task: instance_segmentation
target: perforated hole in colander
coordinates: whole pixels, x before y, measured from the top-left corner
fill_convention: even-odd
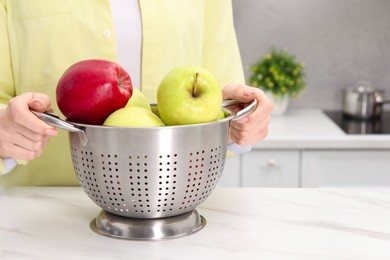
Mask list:
[[[187,176],[187,183],[185,192],[185,196],[182,198],[180,210],[184,210],[188,208],[194,208],[203,202],[207,198],[209,194],[215,187],[219,179],[223,169],[224,159],[221,153],[222,148],[221,146],[213,148],[208,151],[203,150],[189,153],[189,166]],[[210,157],[206,159],[206,153]],[[205,165],[206,161],[209,161],[208,165]]]
[[[120,174],[118,159],[118,154],[112,154],[108,153],[108,154],[101,153],[99,158],[100,160],[99,168],[101,176],[102,188],[101,188],[105,200],[103,202],[107,208],[116,210],[123,211],[123,207],[126,207],[126,203],[125,205],[124,202],[121,185]]]
[[[73,152],[72,153],[72,158],[75,171],[80,184],[90,197],[94,198],[94,200],[98,201],[103,204],[103,196],[99,194],[101,193],[99,185],[97,183],[97,179],[95,166],[95,162],[93,158],[94,154],[92,152],[80,150],[79,156],[77,152],[76,148],[72,148]]]
[[[91,199],[98,205],[109,212],[132,217],[153,217],[174,216],[194,209],[200,204],[204,202],[214,189],[222,173],[225,159],[225,147],[215,145],[215,147],[181,153],[140,154],[132,154],[128,155],[112,153],[93,152],[81,149],[72,148],[72,157],[75,171],[80,184]]]
[[[150,198],[149,196],[150,188],[148,167],[149,163],[147,155],[139,155],[133,156],[129,155],[128,158],[128,166],[129,176],[127,181],[130,191],[130,195],[132,211],[138,213],[151,212],[150,207]]]
[[[158,183],[157,188],[158,186],[157,193],[157,200],[155,205],[157,208],[156,212],[158,213],[170,211],[174,210],[175,203],[175,199],[177,186],[177,179],[178,175],[177,168],[178,162],[177,160],[178,156],[177,152],[172,154],[160,154],[158,157]]]

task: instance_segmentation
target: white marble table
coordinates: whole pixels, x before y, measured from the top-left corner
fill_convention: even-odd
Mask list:
[[[120,240],[97,235],[89,227],[89,223],[100,211],[80,188],[50,187],[20,187],[0,190],[0,260],[19,259],[181,259],[241,259],[390,259],[390,188],[342,188],[334,189],[224,188],[218,187],[207,201],[197,210],[208,222],[205,228],[194,234],[185,237],[155,242]]]

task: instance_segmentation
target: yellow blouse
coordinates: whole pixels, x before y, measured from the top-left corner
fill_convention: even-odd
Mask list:
[[[117,61],[117,57],[114,28],[108,0],[49,0],[32,0],[28,1],[10,0],[0,0],[0,105],[5,106],[10,98],[25,92],[43,92],[50,96],[54,112],[61,115],[56,104],[55,91],[58,79],[70,65],[80,60],[95,58]],[[159,1],[141,0],[140,5],[142,21],[142,51],[141,86],[144,93],[151,102],[156,102],[156,89],[161,79],[170,70],[181,65],[201,65],[213,73],[222,87],[228,83],[244,83],[242,65],[233,24],[232,5],[230,0],[163,0]],[[26,165],[19,165],[10,173],[0,177],[0,185],[78,185],[73,169],[69,148],[67,132],[59,130],[59,135],[51,139],[42,156]]]

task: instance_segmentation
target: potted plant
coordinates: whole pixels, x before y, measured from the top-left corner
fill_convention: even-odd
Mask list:
[[[304,63],[296,61],[295,56],[292,55],[285,50],[279,50],[272,48],[270,52],[258,60],[255,64],[250,67],[251,74],[249,80],[250,85],[262,89],[270,99],[274,106],[273,115],[281,115],[286,111],[290,97],[297,97],[301,91],[305,89],[304,76],[305,76],[304,69]]]

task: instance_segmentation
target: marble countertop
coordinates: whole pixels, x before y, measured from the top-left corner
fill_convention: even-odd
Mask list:
[[[342,129],[333,122],[323,111],[316,109],[289,109],[285,115],[272,117],[269,129],[269,134],[266,139],[253,146],[254,149],[390,149],[390,135],[385,134],[355,135],[351,135],[344,133]]]
[[[100,210],[79,187],[20,187],[0,190],[0,260],[21,259],[181,259],[301,259],[390,259],[390,188],[335,188],[305,189],[283,188],[217,188],[208,199],[198,208],[198,212],[207,219],[207,225],[201,230],[189,236],[161,241],[134,241],[109,238],[94,233],[89,227],[90,221],[96,217]]]

